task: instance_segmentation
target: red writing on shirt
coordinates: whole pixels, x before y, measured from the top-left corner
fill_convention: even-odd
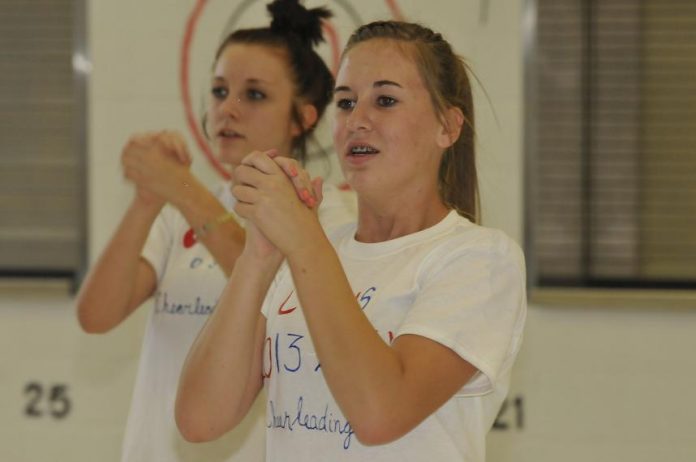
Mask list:
[[[289,314],[296,310],[297,306],[289,307],[291,308],[286,308],[286,304],[287,304],[291,296],[293,295],[294,291],[291,291],[289,295],[287,297],[281,304],[278,310],[278,314],[281,315]]]
[[[366,306],[371,302],[373,293],[377,290],[376,287],[371,287],[365,290],[357,292],[355,296],[356,300],[359,304],[360,308],[364,310]],[[296,302],[289,303],[291,298],[294,293],[294,290],[289,293],[289,294],[283,301],[280,305],[278,309],[278,315],[286,315],[294,312],[297,308]]]

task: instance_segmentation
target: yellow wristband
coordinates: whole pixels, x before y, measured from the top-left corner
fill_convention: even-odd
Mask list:
[[[210,221],[205,223],[199,227],[194,228],[194,233],[197,239],[203,238],[215,228],[219,225],[227,222],[234,221],[235,217],[232,212],[227,212],[222,214]]]

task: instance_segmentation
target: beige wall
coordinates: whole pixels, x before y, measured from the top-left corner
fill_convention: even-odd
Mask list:
[[[501,420],[509,424],[508,430],[492,432],[489,438],[489,462],[534,462],[696,460],[696,406],[692,395],[696,385],[696,334],[696,309],[667,309],[660,298],[651,303],[634,301],[607,308],[602,301],[585,301],[574,307],[532,305],[529,311],[526,338],[516,369],[511,397],[523,398],[524,428],[515,428],[516,407],[511,406]],[[117,461],[142,333],[145,309],[114,332],[101,337],[81,334],[74,319],[72,298],[63,286],[52,284],[20,284],[5,282],[0,289],[0,461]],[[89,175],[90,248],[93,260],[116,225],[131,193],[118,172],[119,150],[131,132],[146,129],[171,128],[185,129],[177,85],[178,54],[186,18],[195,1],[178,0],[120,1],[92,0],[89,4],[89,48],[94,68],[90,80]],[[398,3],[407,17],[429,23],[444,32],[469,61],[490,98],[489,102],[478,89],[478,132],[485,224],[502,228],[521,243],[523,226],[522,143],[523,118],[521,0],[482,1],[402,0]],[[200,104],[210,54],[233,7],[240,2],[209,0],[193,44],[194,94]],[[67,417],[58,420],[45,413],[65,405],[59,399],[50,401],[51,388],[64,384],[72,406]],[[366,19],[389,14],[386,2],[354,0],[355,7]],[[36,391],[24,392],[34,382],[45,392],[34,408],[45,415],[29,419],[24,413]],[[196,169],[210,180],[215,178],[199,156]],[[311,3],[333,6],[340,22],[348,18],[333,1]],[[259,22],[258,13],[251,11],[244,21]],[[352,25],[340,26],[343,38]]]

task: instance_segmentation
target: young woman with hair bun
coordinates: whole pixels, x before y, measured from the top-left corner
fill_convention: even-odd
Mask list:
[[[125,176],[135,187],[135,196],[106,248],[87,276],[78,296],[78,318],[84,331],[101,334],[115,328],[148,299],[154,296],[154,307],[148,319],[123,446],[122,461],[262,461],[264,424],[261,406],[250,414],[241,430],[222,441],[206,445],[191,445],[181,438],[174,422],[174,400],[182,363],[198,331],[210,315],[244,245],[246,235],[243,222],[233,210],[236,200],[229,189],[238,181],[234,170],[248,153],[259,149],[274,157],[295,184],[297,197],[313,209],[318,202],[308,176],[301,167],[306,157],[308,141],[332,96],[333,76],[313,47],[322,40],[321,21],[331,15],[326,8],[305,9],[297,0],[276,0],[267,7],[273,19],[269,27],[235,30],[218,46],[211,79],[209,104],[203,125],[220,163],[228,167],[232,181],[212,192],[189,171],[190,156],[182,135],[169,131],[134,135],[122,150],[122,162]],[[330,188],[318,213],[326,226],[348,221],[352,215],[344,205],[343,192]]]

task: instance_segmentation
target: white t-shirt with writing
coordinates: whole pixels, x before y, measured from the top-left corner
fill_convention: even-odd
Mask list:
[[[142,254],[155,270],[158,282],[154,306],[147,323],[123,446],[122,462],[251,462],[264,460],[265,445],[264,398],[258,399],[242,424],[215,442],[190,444],[180,436],[174,420],[174,406],[178,383],[183,363],[193,342],[218,300],[228,280],[205,246],[197,241],[189,224],[175,208],[166,206],[154,223]],[[319,215],[323,225],[328,227],[354,221],[354,213],[351,209],[352,193],[339,191],[335,186],[326,185]],[[232,210],[235,202],[228,185],[222,185],[215,195],[227,210]]]
[[[425,230],[382,243],[362,243],[354,240],[355,224],[345,226],[328,235],[336,249],[359,305],[384,341],[388,344],[399,335],[414,334],[433,340],[451,349],[478,369],[477,374],[452,398],[408,434],[389,444],[367,447],[360,443],[333,398],[323,376],[287,266],[283,266],[272,285],[262,308],[267,320],[267,336],[264,354],[264,374],[267,393],[267,461],[454,461],[483,462],[485,458],[485,438],[508,391],[511,368],[520,346],[526,310],[525,273],[522,253],[516,243],[501,232],[475,225],[452,211],[438,224]]]

